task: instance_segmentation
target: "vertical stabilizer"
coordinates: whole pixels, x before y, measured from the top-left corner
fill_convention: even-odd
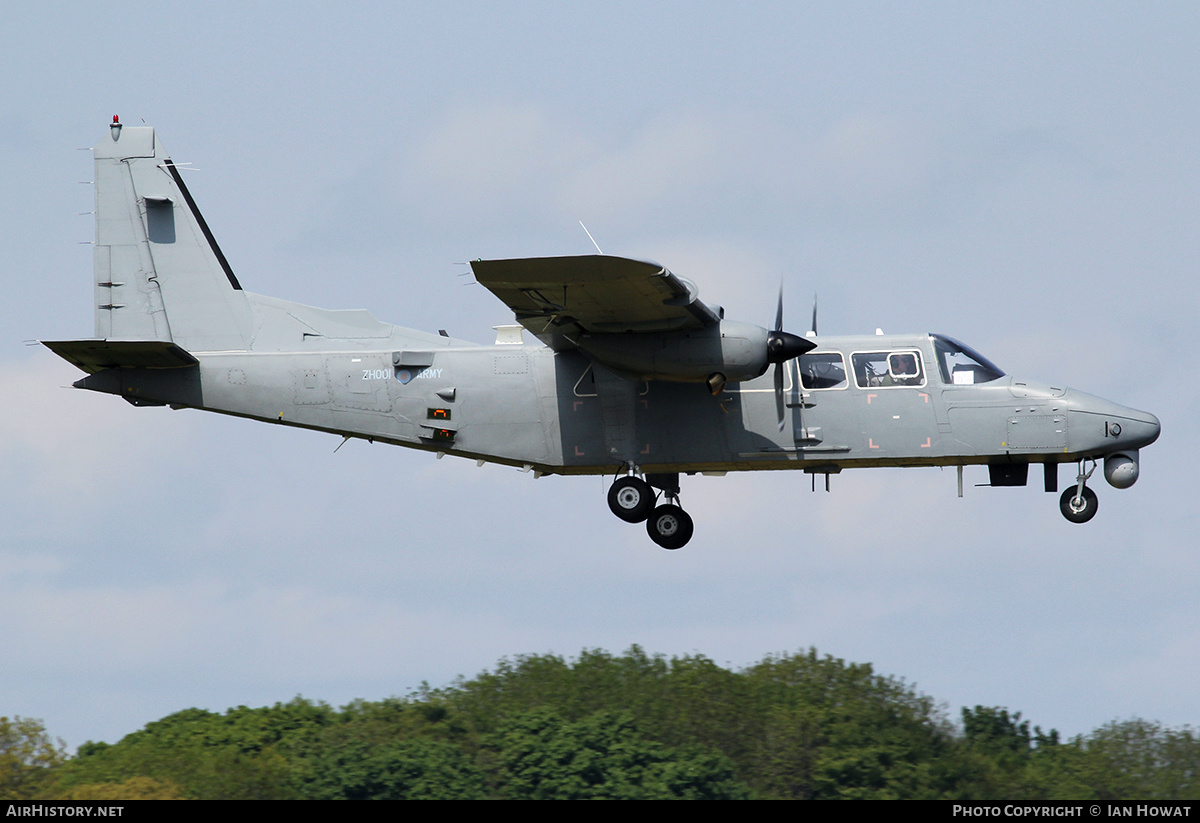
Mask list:
[[[189,351],[246,350],[250,340],[251,316],[247,299],[186,187],[178,168],[169,159],[151,127],[122,126],[115,118],[108,135],[94,148],[97,232],[94,261],[96,309],[96,338],[106,340],[144,340],[171,341]]]

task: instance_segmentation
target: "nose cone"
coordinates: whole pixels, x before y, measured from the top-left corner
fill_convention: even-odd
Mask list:
[[[767,359],[769,363],[782,363],[799,356],[814,348],[815,342],[788,332],[780,331],[772,331],[768,333],[767,346]]]
[[[1122,409],[1126,414],[1114,424],[1121,427],[1117,437],[1122,438],[1128,437],[1134,447],[1148,446],[1158,439],[1161,429],[1160,422],[1156,416],[1152,414],[1131,409]],[[1109,425],[1112,431],[1113,426]]]
[[[1069,407],[1071,450],[1078,452],[1091,452],[1100,451],[1104,453],[1136,449],[1152,444],[1158,439],[1161,429],[1160,421],[1152,414],[1116,404],[1101,398],[1079,392],[1069,391],[1067,397]]]

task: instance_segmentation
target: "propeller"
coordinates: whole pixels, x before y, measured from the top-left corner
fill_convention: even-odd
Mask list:
[[[814,348],[816,344],[811,340],[782,330],[783,320],[783,288],[781,283],[774,329],[767,334],[767,361],[775,364],[774,379],[774,389],[778,424],[781,432],[784,426],[785,404],[783,393],[784,379],[784,364]]]

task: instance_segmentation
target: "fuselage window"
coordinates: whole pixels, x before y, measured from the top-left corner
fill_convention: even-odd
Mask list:
[[[847,387],[847,379],[843,356],[838,352],[805,353],[799,359],[799,367],[803,388],[808,390],[819,389],[839,389]]]
[[[924,373],[919,352],[914,349],[890,352],[868,352],[852,354],[852,359],[857,385],[862,388],[899,387],[924,385]]]

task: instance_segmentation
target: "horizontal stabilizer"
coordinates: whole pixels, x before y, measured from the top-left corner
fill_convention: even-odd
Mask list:
[[[74,340],[70,341],[42,341],[44,345],[69,362],[90,374],[113,368],[135,368],[166,369],[183,368],[198,365],[197,359],[174,343],[168,341]]]

